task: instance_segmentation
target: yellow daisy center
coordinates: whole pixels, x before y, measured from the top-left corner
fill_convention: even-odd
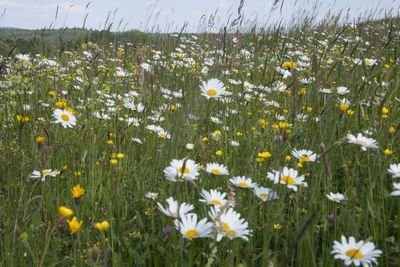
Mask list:
[[[366,145],[366,142],[362,140],[358,140],[360,139],[356,140],[356,144],[363,146]]]
[[[221,174],[221,170],[217,169],[212,169],[211,172],[212,173],[216,175],[217,175]]]
[[[222,223],[222,226],[223,230],[228,231],[230,230],[230,226],[226,223]]]
[[[294,178],[288,175],[286,176],[282,176],[280,180],[280,181],[285,183],[289,185],[294,185],[296,182]]]
[[[227,231],[226,234],[226,236],[232,237],[236,236],[236,232],[234,231]]]
[[[300,159],[300,160],[304,162],[305,161],[310,161],[310,157],[306,155],[302,155]]]
[[[46,176],[50,174],[50,171],[46,170],[42,170],[42,172],[41,170],[42,176]]]
[[[262,193],[258,195],[262,198],[265,198],[269,196],[270,195],[266,193]]]
[[[215,199],[210,202],[210,203],[214,205],[221,205],[222,204],[221,201]]]
[[[244,182],[242,182],[238,185],[242,188],[248,188],[248,184]]]
[[[199,232],[197,230],[193,229],[189,230],[184,234],[189,238],[194,238],[198,236],[199,236]]]
[[[372,65],[372,60],[368,59],[365,59],[365,64],[368,65]]]
[[[178,171],[181,173],[188,174],[190,171],[188,167],[187,168],[186,166],[184,170],[182,170],[183,167],[181,167],[181,168],[180,167]]]
[[[70,121],[69,120],[69,116],[66,114],[62,114],[61,117],[62,120],[66,122]]]
[[[364,255],[357,249],[353,249],[355,248],[347,250],[345,254],[353,259],[359,260],[360,259],[364,258]]]
[[[217,90],[213,88],[211,88],[207,90],[207,95],[210,96],[216,96],[217,94]]]
[[[335,197],[330,199],[333,201],[339,201],[341,200],[337,197]]]

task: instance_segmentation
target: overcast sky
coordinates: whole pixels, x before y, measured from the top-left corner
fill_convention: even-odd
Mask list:
[[[0,27],[13,27],[31,29],[48,28],[51,24],[51,28],[70,27],[82,27],[87,14],[86,27],[96,29],[103,29],[107,21],[107,17],[109,13],[109,21],[113,21],[112,30],[122,30],[135,29],[151,31],[177,31],[187,22],[187,31],[194,31],[199,30],[199,25],[208,25],[208,17],[216,12],[212,31],[216,29],[237,17],[237,9],[241,0],[94,0],[90,1],[84,0],[65,1],[51,0],[0,0]],[[243,8],[244,18],[244,24],[257,19],[259,24],[273,23],[281,20],[287,21],[294,16],[301,17],[302,12],[311,12],[316,1],[304,0],[285,0],[282,9],[280,0],[276,9],[272,10],[274,0],[245,0]],[[373,10],[376,18],[384,16],[384,11],[392,10],[392,14],[399,14],[400,0],[318,0],[318,17],[322,18],[328,11],[335,12],[342,10],[349,15],[350,21],[364,15]],[[202,15],[206,15],[206,21]],[[58,12],[56,19],[57,8]]]

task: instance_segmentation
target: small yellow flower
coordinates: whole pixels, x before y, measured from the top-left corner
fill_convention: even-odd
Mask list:
[[[339,108],[342,112],[346,112],[348,110],[349,106],[345,103],[340,103]]]
[[[17,114],[16,117],[18,123],[23,124],[29,122],[29,120],[30,120],[28,116],[25,116],[21,114]]]
[[[307,107],[306,109],[308,113],[311,113],[313,110],[313,108],[311,107]]]
[[[263,152],[258,153],[258,157],[263,158],[269,158],[273,155],[271,153],[267,151],[263,151]]]
[[[348,108],[347,113],[349,116],[353,116],[355,112],[351,109],[349,109]]]
[[[385,115],[389,114],[390,110],[388,108],[384,107],[382,107],[382,111],[381,109],[382,114],[387,114]]]
[[[110,164],[113,165],[114,165],[118,164],[118,160],[113,158],[113,159],[110,160]]]
[[[61,217],[65,218],[73,215],[73,210],[64,206],[60,206],[59,209],[59,213]]]
[[[81,176],[81,172],[80,171],[76,171],[75,170],[74,175],[78,177],[79,176]]]
[[[265,119],[261,119],[260,118],[259,123],[260,128],[264,129],[268,124],[268,123]]]
[[[390,67],[390,65],[388,64],[384,64],[384,68],[387,69],[391,68]]]
[[[302,162],[298,162],[297,165],[298,168],[303,168],[303,166]]]
[[[171,112],[172,111],[176,111],[177,110],[177,106],[174,104],[173,103],[170,107]]]
[[[95,224],[95,228],[101,232],[103,232],[107,230],[110,226],[109,222],[105,220],[103,221]]]
[[[55,107],[62,109],[66,109],[68,106],[67,101],[63,100],[58,100],[55,105],[57,106]]]
[[[298,92],[299,95],[305,95],[306,93],[306,88],[300,88]]]
[[[37,143],[43,143],[45,141],[45,137],[43,136],[37,136],[35,139]]]
[[[112,145],[113,144],[113,140],[112,139],[108,139],[107,142],[107,144]]]
[[[285,129],[290,127],[290,124],[284,121],[280,121],[278,125],[280,129]]]
[[[49,91],[48,94],[49,95],[53,97],[57,95],[57,92],[55,91]]]
[[[290,68],[290,69],[298,67],[297,66],[297,64],[291,61],[287,61],[283,63],[282,66],[284,68]]]
[[[275,230],[280,230],[282,227],[282,225],[280,224],[274,224],[273,227]]]
[[[72,235],[77,233],[80,229],[83,223],[83,221],[78,222],[77,218],[75,217],[73,217],[72,220],[67,220],[68,225],[70,230],[70,232]]]
[[[257,163],[261,163],[265,161],[265,158],[263,158],[257,157],[256,160]]]
[[[223,155],[223,151],[221,150],[217,150],[215,154],[217,155],[215,156],[222,156]]]
[[[390,149],[388,148],[384,150],[384,154],[388,156],[392,155],[393,153],[394,152]]]
[[[116,159],[123,159],[125,157],[123,153],[117,153],[116,157],[118,158]]]
[[[286,155],[285,157],[285,161],[289,161],[293,158],[289,155]]]
[[[394,134],[396,132],[396,128],[392,126],[388,129],[388,130],[390,134]]]
[[[73,198],[77,199],[81,197],[85,192],[84,188],[81,187],[80,184],[78,184],[72,188],[71,191]]]

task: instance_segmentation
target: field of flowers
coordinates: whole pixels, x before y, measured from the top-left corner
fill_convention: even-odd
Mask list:
[[[379,21],[339,26],[299,27],[287,30],[277,29],[261,33],[231,34],[164,35],[156,41],[141,43],[87,43],[77,51],[60,51],[57,56],[18,54],[1,58],[0,73],[0,266],[340,266],[400,266],[400,179],[400,96],[400,22],[397,18]]]

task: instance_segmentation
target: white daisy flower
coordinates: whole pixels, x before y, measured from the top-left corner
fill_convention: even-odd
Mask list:
[[[231,208],[229,208],[222,212],[218,207],[214,206],[209,213],[210,216],[215,223],[217,230],[217,241],[220,241],[223,237],[227,237],[231,240],[235,238],[240,238],[248,241],[248,236],[250,235],[250,231],[248,228],[248,223],[242,218],[240,218],[240,214],[236,212]]]
[[[193,205],[189,204],[188,204],[184,202],[179,205],[178,202],[171,197],[170,197],[166,200],[168,205],[165,209],[158,201],[157,203],[159,210],[165,214],[165,215],[173,218],[177,218],[185,215],[189,212],[194,209]]]
[[[212,79],[206,82],[203,81],[202,83],[201,90],[201,94],[207,98],[207,99],[214,98],[218,98],[224,95],[226,91],[223,83],[217,79]]]
[[[388,171],[392,176],[392,178],[400,178],[400,163],[396,163],[398,164],[391,164],[389,167]]]
[[[377,64],[378,61],[376,59],[372,59],[366,58],[364,60],[364,64],[368,66],[372,66]]]
[[[143,144],[143,142],[138,138],[132,138],[131,140],[136,143],[141,144]]]
[[[170,133],[167,131],[163,130],[158,132],[157,133],[158,137],[159,137],[163,139],[170,139],[171,137]]]
[[[337,94],[342,95],[348,94],[350,91],[347,87],[343,86],[339,86],[341,87],[337,87],[336,92],[337,90]]]
[[[355,144],[360,145],[362,150],[366,152],[367,148],[376,149],[378,148],[376,141],[376,140],[364,136],[360,133],[359,132],[357,136],[355,136],[351,134],[347,134],[348,142],[351,143]]]
[[[244,188],[254,188],[257,184],[252,182],[252,179],[244,176],[236,176],[238,177],[234,177],[229,180],[230,182],[231,183],[237,187]]]
[[[341,243],[337,241],[334,241],[333,250],[332,248],[331,254],[334,254],[334,258],[343,260],[345,265],[353,264],[357,266],[361,264],[365,267],[370,267],[373,263],[377,263],[377,258],[382,254],[382,250],[375,249],[375,245],[371,242],[367,242],[363,241],[356,242],[354,237],[350,236],[348,243],[346,237],[342,236],[341,239]]]
[[[301,162],[315,162],[317,157],[317,154],[310,150],[303,150],[305,149],[299,150],[295,149],[292,151],[292,155],[296,158]]]
[[[191,214],[187,214],[180,217],[180,220],[175,220],[175,225],[176,229],[180,231],[184,238],[188,239],[209,237],[212,231],[212,229],[214,225],[212,222],[207,222],[207,218],[202,219],[198,223],[197,219],[197,215],[192,213]]]
[[[154,200],[158,198],[158,193],[152,192],[147,192],[145,196],[147,196],[145,197],[153,200]]]
[[[194,144],[190,143],[187,143],[185,146],[186,149],[189,150],[193,150],[194,148]]]
[[[268,172],[267,175],[267,179],[271,180],[272,181],[276,184],[280,183],[281,184],[286,184],[288,188],[293,189],[291,190],[297,191],[297,186],[301,186],[308,187],[307,182],[304,181],[305,179],[303,175],[302,176],[298,176],[298,171],[294,169],[290,168],[284,167],[282,172],[281,172],[274,170],[272,172]]]
[[[41,181],[45,181],[46,177],[51,176],[49,177],[54,177],[58,175],[59,173],[59,171],[57,170],[45,169],[40,171],[34,170],[29,178],[33,180],[40,179]]]
[[[234,140],[233,140],[229,142],[230,146],[236,147],[240,146],[240,143]]]
[[[278,196],[276,192],[269,188],[256,186],[254,188],[254,192],[256,196],[262,200],[264,202],[271,200],[278,199]]]
[[[400,196],[400,183],[393,183],[393,188],[394,186],[395,192],[394,190],[391,194],[391,196]]]
[[[330,89],[325,88],[321,88],[320,87],[319,92],[326,94],[331,94],[332,92],[332,90]]]
[[[343,194],[339,193],[334,193],[330,192],[330,193],[325,196],[328,198],[328,199],[337,203],[340,203],[342,201],[347,200],[347,196],[346,198]]]
[[[166,179],[174,182],[179,181],[187,180],[189,181],[196,180],[198,175],[199,175],[199,164],[197,164],[192,160],[188,159],[184,159],[176,160],[178,159],[174,159],[170,162],[170,166],[166,167],[164,170],[165,177]]]
[[[206,172],[211,174],[218,175],[229,175],[229,173],[227,169],[224,165],[216,163],[207,163],[206,168]]]
[[[71,112],[64,109],[63,110],[56,108],[53,112],[53,117],[57,120],[54,122],[59,123],[61,123],[64,128],[68,127],[71,128],[76,125],[77,120],[76,119],[76,118]]]
[[[219,190],[212,189],[209,191],[202,189],[201,195],[203,198],[198,200],[201,202],[203,202],[212,205],[219,206],[223,206],[226,204],[227,200],[225,199],[226,197],[226,193],[218,191]]]

